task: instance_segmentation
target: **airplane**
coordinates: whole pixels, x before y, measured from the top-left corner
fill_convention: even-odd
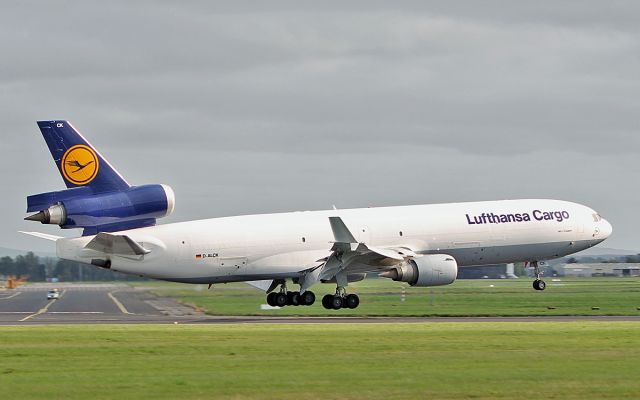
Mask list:
[[[317,282],[336,284],[335,294],[323,296],[322,304],[326,309],[357,308],[361,301],[356,293],[347,293],[348,283],[359,281],[372,274],[418,287],[447,285],[455,282],[459,267],[527,261],[533,268],[535,276],[533,283],[534,290],[545,290],[546,284],[541,278],[539,262],[572,254],[591,247],[605,240],[612,232],[612,225],[590,207],[567,201],[543,199],[508,200],[350,209],[339,209],[226,217],[157,225],[157,220],[171,214],[175,206],[175,194],[169,186],[160,184],[133,186],[66,120],[38,121],[39,127],[67,189],[27,196],[27,220],[56,225],[63,229],[82,228],[82,237],[68,238],[36,232],[23,233],[54,241],[58,258],[160,280],[207,285],[232,282],[246,282],[265,291],[267,304],[277,307],[315,304],[316,296],[310,289]],[[299,286],[299,290],[289,290],[288,283]]]

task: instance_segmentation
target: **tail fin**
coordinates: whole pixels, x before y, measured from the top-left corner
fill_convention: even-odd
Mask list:
[[[68,121],[62,120],[38,121],[38,125],[53,157],[67,188],[71,188],[87,186],[91,188],[94,193],[116,191],[120,191],[131,187],[128,183]]]

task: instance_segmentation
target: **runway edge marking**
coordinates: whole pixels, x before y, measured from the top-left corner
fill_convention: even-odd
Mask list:
[[[63,290],[59,297],[53,301],[49,301],[47,305],[35,313],[28,316],[20,320],[19,321],[19,322],[23,322],[28,320],[36,316],[46,313],[51,305],[55,304],[54,303],[62,298],[66,292],[66,290]]]
[[[130,312],[125,308],[125,306],[111,293],[113,292],[108,292],[107,294],[110,298],[116,305],[123,314],[134,314]]]

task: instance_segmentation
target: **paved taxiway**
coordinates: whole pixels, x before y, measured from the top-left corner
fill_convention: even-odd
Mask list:
[[[0,325],[48,324],[99,323],[170,323],[181,320],[197,319],[202,315],[191,308],[181,305],[170,299],[156,297],[147,290],[142,290],[119,284],[66,284],[62,285],[38,284],[20,287],[14,290],[0,290]],[[47,291],[55,287],[60,291],[60,299],[47,300]]]
[[[0,325],[84,324],[110,323],[114,324],[147,323],[214,324],[260,323],[296,324],[313,323],[405,323],[476,322],[562,322],[584,320],[608,322],[609,321],[633,321],[640,322],[640,316],[622,317],[607,316],[581,317],[568,316],[540,317],[439,317],[418,318],[414,317],[324,317],[233,316],[208,316],[168,298],[157,297],[144,288],[134,288],[121,284],[66,284],[62,285],[38,284],[21,287],[15,290],[0,290]],[[56,300],[46,300],[47,291],[54,287],[60,289],[61,297]]]

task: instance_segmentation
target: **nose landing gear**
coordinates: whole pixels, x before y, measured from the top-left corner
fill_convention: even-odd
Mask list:
[[[543,290],[546,288],[546,284],[543,280],[537,279],[533,281],[533,288],[536,290]]]
[[[545,290],[546,286],[546,283],[541,279],[540,278],[541,275],[539,269],[538,262],[534,260],[531,264],[534,269],[535,276],[536,278],[533,282],[533,288],[540,291]]]

